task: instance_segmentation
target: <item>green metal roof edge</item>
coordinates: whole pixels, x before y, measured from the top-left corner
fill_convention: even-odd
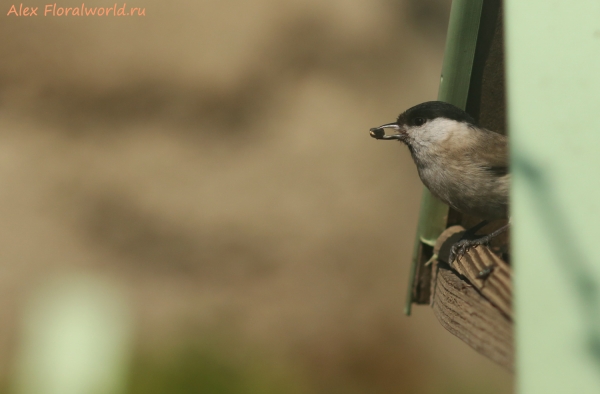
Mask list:
[[[467,100],[483,4],[483,0],[453,0],[451,8],[443,63],[438,96],[438,100],[450,103],[465,110]],[[405,314],[410,316],[413,300],[413,289],[419,256],[419,251],[422,244],[433,246],[438,237],[446,227],[448,211],[449,207],[436,198],[425,188],[423,193],[415,242],[409,279],[408,293],[405,308]]]

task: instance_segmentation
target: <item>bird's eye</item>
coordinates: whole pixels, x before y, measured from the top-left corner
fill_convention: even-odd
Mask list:
[[[416,126],[420,126],[424,124],[426,119],[418,117],[420,118],[415,118],[414,122]]]

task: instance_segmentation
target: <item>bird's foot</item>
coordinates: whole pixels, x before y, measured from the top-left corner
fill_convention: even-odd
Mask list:
[[[470,249],[476,246],[486,244],[490,241],[482,239],[488,237],[483,237],[481,238],[472,240],[464,239],[457,242],[451,247],[449,259],[449,264],[451,265],[457,260],[464,256]]]
[[[485,236],[475,239],[463,239],[457,242],[451,247],[449,259],[449,264],[452,265],[455,260],[459,259],[467,253],[469,249],[481,245],[488,245],[493,238],[504,232],[509,228],[509,224],[506,225],[491,233]]]

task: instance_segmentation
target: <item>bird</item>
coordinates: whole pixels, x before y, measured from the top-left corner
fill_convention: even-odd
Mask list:
[[[428,101],[409,108],[398,116],[396,121],[370,129],[370,135],[377,140],[398,140],[406,145],[416,166],[420,179],[433,195],[456,211],[483,219],[481,223],[468,230],[465,234],[473,234],[492,220],[507,219],[509,215],[509,202],[510,176],[508,162],[508,140],[506,136],[479,126],[472,116],[463,110],[449,103],[441,101]],[[493,238],[506,230],[509,223],[492,233],[474,240],[462,239],[452,246],[449,263],[452,264],[455,258],[460,258],[470,248],[477,245],[486,244]],[[394,134],[387,135],[383,129],[394,129]]]

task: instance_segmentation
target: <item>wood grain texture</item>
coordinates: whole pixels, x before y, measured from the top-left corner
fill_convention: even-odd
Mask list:
[[[453,262],[452,266],[459,274],[464,276],[482,295],[505,314],[511,321],[513,317],[512,306],[512,270],[508,265],[488,248],[484,246],[478,246],[469,250],[465,255]],[[465,231],[461,226],[454,226],[449,228],[444,233],[447,235]],[[441,245],[436,245],[438,251],[443,248],[443,241]]]
[[[477,351],[509,370],[513,371],[513,331],[512,322],[498,309],[488,301],[472,286],[465,282],[454,272],[441,264],[437,264],[434,268],[434,277],[432,293],[432,307],[435,315],[442,326]]]
[[[447,229],[440,237],[433,252],[440,257],[433,265],[432,275],[431,304],[435,315],[444,328],[462,340],[477,351],[509,370],[513,371],[513,336],[511,268],[485,246],[479,246],[470,250],[451,267],[446,263],[448,250],[465,229],[459,226],[454,226]]]

